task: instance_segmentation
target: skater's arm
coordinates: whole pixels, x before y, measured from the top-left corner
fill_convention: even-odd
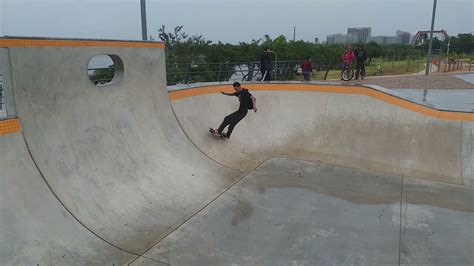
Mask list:
[[[236,96],[234,95],[236,94],[232,93],[221,92],[221,94],[228,96]]]
[[[251,96],[251,99],[253,103],[253,108],[254,112],[257,112],[256,102],[256,98],[253,96]]]

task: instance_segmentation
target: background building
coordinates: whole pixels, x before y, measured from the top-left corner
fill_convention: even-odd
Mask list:
[[[403,44],[408,44],[410,43],[411,35],[409,32],[401,31],[402,30],[397,30],[396,35],[396,36],[400,38],[400,42]]]
[[[367,43],[369,38],[371,37],[371,27],[356,27],[352,28],[348,28],[347,30],[347,34],[349,35],[353,35],[357,36],[357,38],[356,42],[365,43]]]
[[[357,36],[353,35],[339,33],[337,34],[331,34],[327,36],[327,43],[330,44],[341,44],[356,43],[357,41]]]

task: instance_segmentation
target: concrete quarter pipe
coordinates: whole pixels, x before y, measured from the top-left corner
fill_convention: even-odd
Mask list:
[[[245,84],[258,99],[259,113],[250,115],[237,126],[230,141],[217,141],[208,134],[206,127],[219,124],[224,115],[236,108],[236,99],[221,96],[215,92],[232,89],[230,85],[205,85],[167,93],[163,43],[77,40],[24,39],[0,38],[0,67],[9,102],[8,118],[0,122],[0,262],[7,265],[346,265],[392,265],[405,264],[472,265],[474,245],[474,124],[474,114],[434,110],[366,87],[325,86],[308,84]],[[97,54],[114,55],[124,63],[115,83],[107,86],[96,86],[87,78],[88,61]]]

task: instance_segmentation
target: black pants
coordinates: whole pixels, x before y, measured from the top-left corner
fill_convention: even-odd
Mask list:
[[[365,76],[365,62],[357,62],[356,66],[357,66],[356,74],[356,78],[357,80],[360,76],[362,79],[362,75]]]
[[[261,81],[270,81],[271,79],[271,70],[269,69],[261,69],[262,77]],[[263,79],[264,74],[265,76]],[[265,74],[266,71],[266,76]]]
[[[229,126],[228,130],[226,134],[227,137],[230,137],[234,127],[247,115],[247,112],[245,112],[237,111],[225,117],[222,123],[218,129],[218,133],[221,134],[225,127]]]

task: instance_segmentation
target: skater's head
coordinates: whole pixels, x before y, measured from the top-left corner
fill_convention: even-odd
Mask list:
[[[357,45],[357,50],[362,51],[363,49],[362,45]]]
[[[239,82],[234,82],[233,85],[233,87],[236,92],[240,92],[242,90],[241,85]]]

